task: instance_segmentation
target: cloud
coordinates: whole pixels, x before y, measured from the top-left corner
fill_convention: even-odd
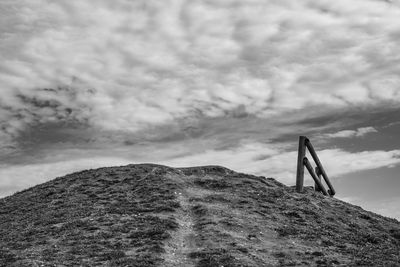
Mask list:
[[[330,178],[338,178],[343,177],[347,174],[365,170],[370,170],[385,167],[392,167],[400,163],[400,150],[382,151],[365,151],[352,153],[341,149],[326,149],[317,152],[323,166]],[[295,173],[297,161],[297,152],[285,152],[266,159],[264,163],[271,167],[270,169],[265,169],[265,173],[269,173],[271,175],[284,182],[293,184],[295,180]],[[307,175],[308,181],[311,181],[311,177]],[[259,166],[263,166],[260,163]]]
[[[287,184],[294,184],[297,165],[297,151],[288,150],[288,146],[280,144],[267,144],[251,142],[247,141],[234,148],[227,150],[208,150],[204,152],[165,160],[161,163],[173,166],[185,166],[219,164],[233,169],[242,172],[250,173],[263,176],[273,177]],[[366,170],[370,170],[385,167],[391,167],[400,164],[400,150],[382,151],[365,151],[352,153],[341,149],[327,149],[318,151],[318,155],[329,177],[334,178],[339,178],[351,173]],[[312,181],[311,177],[307,175],[305,180]]]
[[[379,150],[373,151],[364,151],[360,152],[352,153],[339,149],[330,149],[326,150],[323,150],[318,153],[322,161],[324,166],[329,170],[331,176],[334,177],[342,176],[348,173],[356,172],[358,171],[375,169],[383,167],[392,167],[400,163],[400,150],[380,151]]]
[[[133,163],[149,162],[177,167],[208,165],[221,165],[232,169],[236,171],[274,178],[286,184],[291,185],[295,184],[295,178],[297,159],[297,151],[293,151],[291,145],[282,143],[262,143],[249,140],[243,140],[235,146],[222,147],[215,149],[206,142],[199,144],[195,141],[184,144],[180,143],[169,146],[164,144],[156,146],[148,145],[140,150],[140,145],[127,148],[110,148],[106,150],[71,150],[56,152],[51,152],[39,157],[34,163],[28,162],[19,164],[11,163],[2,165],[0,171],[0,194],[3,196],[72,172],[86,169],[117,165],[125,165]],[[318,151],[318,155],[328,175],[332,179],[341,179],[348,174],[366,170],[397,166],[400,162],[400,150],[381,151],[377,150],[352,153],[342,149],[327,149]],[[307,174],[305,178],[308,184],[312,183],[311,177]]]
[[[355,130],[342,130],[338,132],[334,133],[327,134],[321,135],[325,138],[343,138],[360,137],[364,136],[369,133],[373,133],[378,131],[373,127],[363,127]]]
[[[392,218],[394,218],[400,221],[400,212],[398,208],[400,204],[400,197],[392,197],[384,198],[379,200],[373,201],[366,199],[354,197],[344,197],[336,196],[343,201],[351,203],[355,205],[359,205],[363,207],[364,209]]]
[[[400,12],[398,4],[376,1],[318,1],[267,1],[255,0],[242,2],[228,1],[113,1],[98,0],[95,4],[76,0],[61,2],[16,0],[1,2],[0,67],[1,93],[0,105],[1,123],[0,133],[3,147],[15,146],[15,138],[22,132],[33,125],[51,122],[73,122],[106,131],[144,131],[158,125],[173,124],[180,120],[201,116],[216,118],[236,110],[261,118],[279,116],[308,107],[334,109],[399,105],[400,99],[398,72],[400,27],[397,22]]]
[[[148,156],[141,156],[134,153],[130,155],[113,150],[109,154],[114,157],[103,155],[95,156],[96,151],[86,151],[92,158],[82,158],[74,160],[67,160],[61,155],[47,155],[42,162],[32,163],[27,163],[23,165],[3,165],[0,171],[0,187],[4,189],[1,193],[5,195],[71,172],[86,169],[107,166],[131,164],[145,158],[155,163],[178,167],[206,165],[222,165],[237,171],[275,178],[287,184],[294,184],[297,160],[297,151],[291,151],[289,146],[284,144],[271,144],[259,143],[247,140],[234,147],[219,150],[207,149],[203,151],[191,152],[186,148],[177,146],[175,155],[171,158],[170,147],[156,148],[157,154],[152,155],[151,151],[156,149],[147,148],[146,152],[140,153]],[[328,149],[317,152],[325,169],[330,178],[337,179],[351,173],[360,171],[385,167],[392,167],[400,163],[400,150],[384,151],[366,151],[353,153],[340,149]],[[306,175],[306,179],[309,183],[312,178]],[[80,151],[81,157],[86,152]]]
[[[400,221],[400,212],[398,208],[400,204],[400,197],[391,197],[393,198],[388,198],[383,200],[376,203],[368,203],[364,205],[370,210],[388,217],[394,218]]]
[[[0,169],[0,198],[35,185],[70,173],[87,169],[104,167],[105,166],[117,166],[130,164],[131,162],[123,158],[99,157],[94,157],[90,159],[67,160],[65,161],[32,164],[22,165],[2,165]]]
[[[362,128],[358,128],[356,134],[357,137],[360,137],[365,135],[369,133],[379,132],[373,127],[364,127]]]

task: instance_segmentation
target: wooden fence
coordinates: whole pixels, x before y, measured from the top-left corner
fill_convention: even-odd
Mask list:
[[[321,192],[325,195],[329,195],[332,196],[336,193],[322,165],[315,151],[315,150],[310,141],[306,136],[299,136],[298,159],[297,165],[296,186],[296,191],[300,193],[303,191],[304,177],[304,168],[305,166],[314,180],[315,184],[315,190]],[[311,164],[306,156],[306,148],[309,151],[314,161],[317,166],[314,170]],[[323,177],[329,189],[327,191],[321,182],[321,176]]]

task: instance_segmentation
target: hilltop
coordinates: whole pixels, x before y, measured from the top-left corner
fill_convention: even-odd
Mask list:
[[[330,197],[326,197],[308,188],[301,194],[271,178],[260,177],[235,172],[224,167],[212,166],[185,168],[174,168],[150,164],[139,164],[82,171],[49,181],[0,200],[0,266],[212,266],[400,266],[400,224],[397,220],[384,217],[364,210],[358,207]]]

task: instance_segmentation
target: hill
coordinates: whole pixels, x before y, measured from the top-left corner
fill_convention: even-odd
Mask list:
[[[396,220],[383,217],[331,197],[325,197],[309,188],[301,194],[271,178],[259,177],[235,172],[219,166],[211,166],[187,168],[174,168],[150,164],[141,164],[82,171],[49,181],[0,200],[0,266],[212,266],[400,266],[400,223]]]

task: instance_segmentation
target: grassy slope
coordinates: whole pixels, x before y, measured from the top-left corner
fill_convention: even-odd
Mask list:
[[[0,200],[0,266],[200,266],[395,266],[400,266],[400,222],[365,211],[358,207],[309,191],[301,195],[274,180],[237,173],[221,167],[201,167],[174,169],[162,166],[146,164],[84,171],[59,178]]]
[[[7,198],[0,200],[0,266],[33,266],[37,265],[51,266],[62,264],[66,266],[74,266],[78,265],[91,266],[106,264],[113,266],[154,266],[161,262],[160,254],[163,250],[163,241],[170,237],[167,231],[178,227],[173,217],[160,218],[157,213],[172,213],[179,205],[174,199],[173,190],[175,185],[163,178],[163,171],[158,172],[147,166],[132,166],[119,168],[106,168],[80,172],[40,185]]]
[[[398,221],[390,219],[365,211],[358,207],[314,192],[310,189],[304,194],[296,194],[293,189],[280,184],[274,180],[234,173],[226,170],[226,174],[209,172],[204,175],[192,175],[196,188],[194,192],[199,192],[198,186],[205,191],[197,197],[193,197],[193,213],[196,218],[195,228],[200,236],[200,251],[190,255],[199,259],[197,266],[279,266],[400,266],[400,225]]]

